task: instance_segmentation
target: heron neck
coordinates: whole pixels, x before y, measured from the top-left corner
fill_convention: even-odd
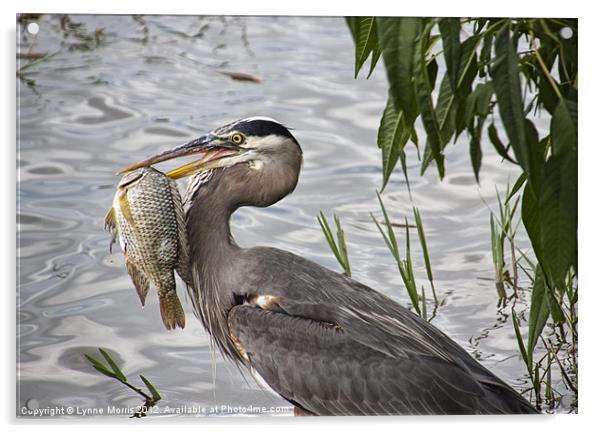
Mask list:
[[[188,212],[187,222],[190,247],[196,249],[190,258],[196,258],[211,266],[221,263],[229,263],[230,256],[240,249],[231,235],[230,226],[230,219],[233,212],[230,206],[218,197],[212,194],[211,190],[203,188],[199,190],[193,204]],[[208,263],[214,261],[218,263]]]

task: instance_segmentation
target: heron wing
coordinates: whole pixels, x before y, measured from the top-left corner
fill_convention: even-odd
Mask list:
[[[480,384],[465,369],[435,357],[413,355],[403,358],[394,358],[355,341],[341,328],[331,324],[246,305],[233,307],[229,314],[230,333],[244,351],[250,365],[270,386],[287,400],[309,412],[324,415],[448,414],[505,413],[505,407],[494,404],[496,399],[487,398],[491,391]]]
[[[346,371],[355,377],[373,370],[382,372],[381,381],[402,382],[398,390],[388,388],[384,393],[396,391],[402,401],[407,397],[399,392],[412,389],[411,396],[421,391],[412,383],[430,384],[424,392],[427,397],[432,391],[431,384],[438,390],[435,394],[479,396],[479,411],[487,413],[535,413],[531,405],[515,391],[474,359],[460,346],[438,329],[389,298],[364,285],[295,255],[267,248],[257,248],[255,257],[261,256],[262,260],[254,263],[258,268],[269,267],[272,272],[258,272],[262,277],[261,281],[247,280],[245,293],[263,293],[279,301],[270,308],[272,315],[279,312],[281,316],[266,316],[262,319],[266,334],[281,332],[282,322],[288,321],[301,329],[290,334],[286,343],[277,337],[268,343],[265,339],[260,343],[273,346],[265,349],[283,351],[275,346],[298,344],[297,355],[309,365],[314,365],[313,355],[323,364],[332,366],[328,373],[338,377],[346,372],[338,371],[329,357],[336,358],[335,352],[345,353],[347,346],[353,354],[359,354],[359,364],[354,371]],[[331,349],[334,343],[323,336],[306,352],[302,329],[310,337],[317,325],[326,323],[337,325],[343,332],[344,338],[337,334],[339,349]],[[371,358],[370,367],[360,364]],[[463,402],[465,409],[474,403]],[[265,357],[259,350],[254,356]],[[418,374],[424,371],[428,372],[429,377]],[[401,413],[412,413],[409,407]],[[274,326],[274,330],[267,330],[268,325]],[[255,328],[241,332],[255,332]],[[448,413],[462,413],[458,409]],[[402,403],[398,403],[397,409],[402,409]],[[273,366],[279,364],[272,358]]]

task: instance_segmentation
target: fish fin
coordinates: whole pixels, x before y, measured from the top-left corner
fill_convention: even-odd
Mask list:
[[[167,330],[174,330],[177,326],[183,329],[185,326],[185,314],[180,301],[175,290],[175,288],[164,295],[159,297],[161,317]]]
[[[111,232],[111,237],[109,245],[109,250],[112,254],[112,245],[116,242],[117,234],[117,222],[116,217],[115,210],[112,206],[107,213],[104,219],[104,230]]]
[[[184,209],[180,194],[176,182],[170,178],[169,183],[171,191],[171,195],[174,206],[178,230],[178,261],[176,266],[176,270],[181,279],[185,282],[188,287],[192,287],[192,280],[190,270],[189,250],[187,236],[185,214]]]
[[[132,282],[133,282],[143,307],[145,305],[145,301],[149,288],[149,280],[142,271],[132,262],[126,258],[125,262],[128,274],[130,275]]]

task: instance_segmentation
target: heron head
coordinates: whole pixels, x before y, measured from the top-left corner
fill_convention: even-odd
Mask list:
[[[223,178],[233,181],[232,176],[242,183],[248,182],[248,188],[260,188],[267,191],[277,189],[273,194],[280,195],[275,202],[291,191],[296,186],[302,159],[302,153],[298,142],[287,127],[273,119],[265,117],[250,117],[233,122],[216,129],[210,133],[124,168],[120,173],[125,173],[143,167],[180,157],[198,154],[200,158],[166,173],[172,180],[194,175],[211,169],[221,169],[225,171]],[[252,186],[252,182],[260,183]]]

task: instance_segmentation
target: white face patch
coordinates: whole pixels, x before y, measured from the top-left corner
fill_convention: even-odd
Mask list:
[[[266,136],[252,136],[247,138],[246,142],[240,146],[249,149],[254,149],[252,148],[261,149],[272,147],[277,148],[281,146],[285,138],[279,135],[270,135]]]

